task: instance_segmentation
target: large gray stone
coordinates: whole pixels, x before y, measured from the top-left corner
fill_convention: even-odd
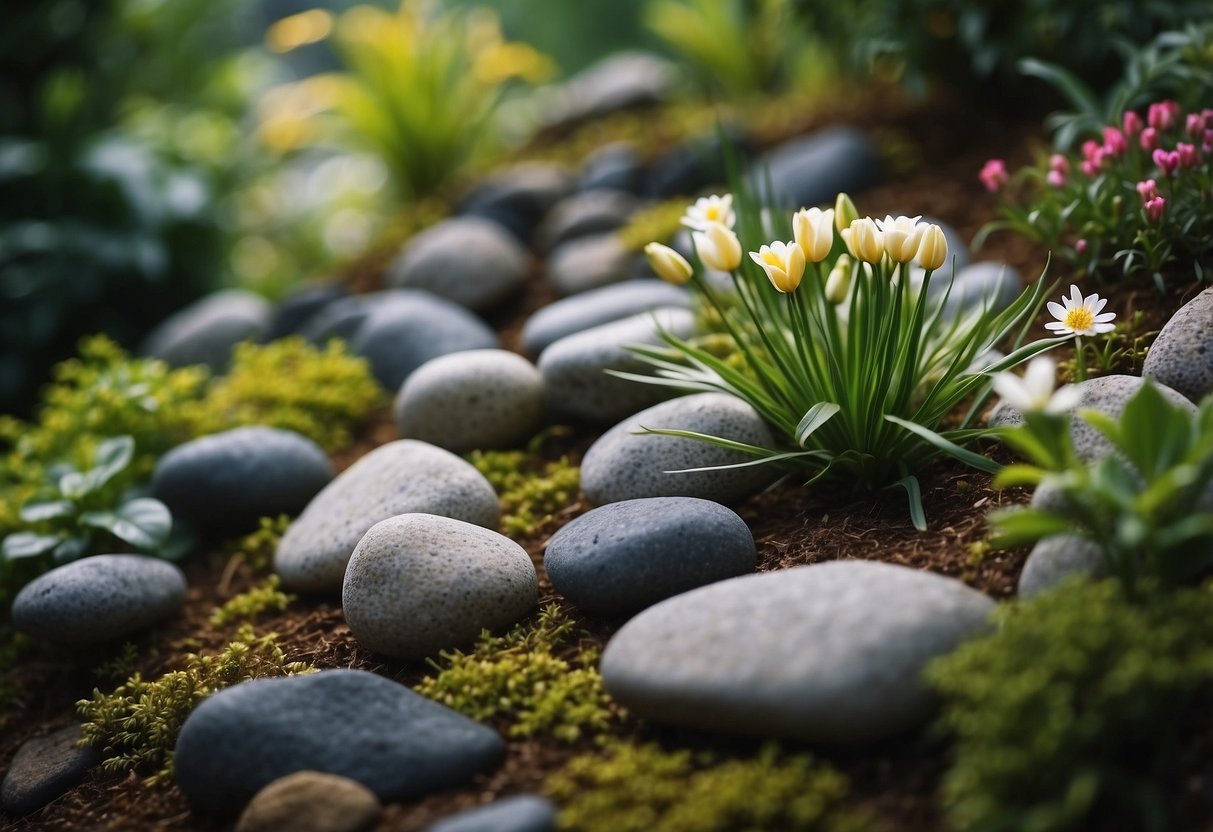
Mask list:
[[[645,719],[704,730],[810,742],[853,743],[877,740],[920,726],[931,714],[935,700],[920,678],[930,660],[949,653],[966,639],[986,630],[994,601],[952,578],[879,562],[837,561],[730,579],[669,599],[633,617],[609,642],[600,665],[609,693],[631,713]]]
[[[1193,402],[1198,402],[1213,391],[1213,286],[1206,289],[1178,310],[1164,326],[1149,350],[1143,366],[1142,374],[1177,391]]]
[[[604,233],[569,240],[552,250],[547,261],[547,280],[552,289],[561,295],[572,295],[626,280],[632,275],[632,253],[625,248],[619,236],[614,233]]]
[[[661,328],[680,338],[688,338],[694,332],[694,316],[689,309],[672,308],[643,313],[602,325],[562,338],[545,349],[538,362],[546,400],[553,413],[559,416],[600,424],[609,424],[670,397],[672,388],[621,378],[608,374],[608,370],[647,375],[653,374],[652,367],[623,346],[627,344],[659,345],[663,343],[658,332]]]
[[[447,517],[413,513],[389,518],[371,527],[353,552],[345,576],[341,604],[350,630],[365,648],[399,659],[421,659],[436,655],[440,650],[467,646],[484,630],[509,627],[535,607],[538,590],[536,571],[525,549],[497,532]]]
[[[606,115],[625,109],[658,103],[667,97],[677,81],[677,71],[669,61],[647,52],[629,51],[616,53],[583,70],[549,93],[545,102],[545,120],[550,127],[557,128]]]
[[[629,614],[684,591],[753,571],[756,560],[755,544],[746,523],[730,509],[712,501],[682,497],[654,497],[613,503],[590,510],[561,528],[549,541],[544,556],[544,567],[554,588],[584,612],[601,615]]]
[[[537,356],[553,343],[565,337],[593,327],[662,307],[691,308],[692,298],[685,288],[657,280],[628,280],[577,294],[551,303],[535,312],[526,322],[521,333],[522,347],[528,355]]]
[[[154,496],[164,502],[176,516],[196,525],[202,532],[235,533],[256,528],[260,517],[298,513],[333,477],[332,466],[325,452],[312,440],[291,431],[261,426],[239,428],[199,438],[177,446],[160,459],[154,472],[152,486]]]
[[[450,517],[494,529],[499,519],[499,500],[492,486],[470,463],[447,451],[417,440],[400,440],[383,445],[360,459],[319,493],[284,534],[275,554],[274,567],[286,587],[297,591],[340,593],[348,559],[364,534],[379,521],[401,514],[420,512]]]
[[[555,206],[543,222],[538,231],[538,241],[543,250],[549,250],[568,240],[617,230],[624,225],[638,206],[637,198],[628,192],[602,189],[580,193],[567,197]]]
[[[175,747],[176,782],[197,811],[218,815],[235,815],[262,787],[294,772],[309,770],[340,775],[364,784],[383,801],[407,801],[468,782],[475,774],[495,768],[505,758],[505,742],[493,731],[382,676],[359,670],[329,670],[314,674],[248,681],[218,692],[201,703],[184,722]]]
[[[14,816],[22,816],[36,811],[62,795],[81,781],[88,770],[100,762],[100,754],[93,748],[80,748],[78,744],[82,737],[81,725],[74,724],[49,734],[28,740],[17,751],[0,786],[0,804],[7,813]]]
[[[1021,598],[1030,598],[1054,587],[1074,575],[1101,577],[1107,573],[1099,545],[1077,535],[1066,534],[1046,538],[1035,544],[1025,563],[1018,582],[1018,593]]]
[[[426,828],[425,832],[556,832],[557,809],[549,800],[538,795],[518,795],[499,800],[486,806],[478,807],[444,819]]]
[[[479,182],[473,190],[464,197],[458,209],[461,215],[478,216],[493,220],[508,230],[523,242],[529,241],[536,227],[554,205],[573,190],[573,181],[570,172],[559,164],[539,162],[525,162],[497,171]]]
[[[143,354],[164,360],[173,367],[199,364],[208,366],[213,372],[223,372],[229,364],[236,344],[245,340],[258,341],[269,326],[271,310],[267,301],[259,295],[243,290],[225,290],[204,297],[167,318],[148,335],[140,349]]]
[[[578,179],[578,188],[582,191],[591,191],[601,189],[619,190],[635,193],[639,187],[644,165],[643,158],[635,146],[627,142],[614,142],[603,146],[586,156],[583,162]]]
[[[469,309],[480,312],[488,311],[517,293],[525,284],[530,268],[529,256],[519,243],[498,224],[487,219],[468,216],[445,220],[414,236],[388,269],[387,283],[393,287],[425,290]]]
[[[641,428],[670,428],[704,433],[756,446],[774,449],[776,441],[760,415],[746,402],[725,393],[699,393],[666,401],[625,419],[602,435],[584,454],[581,471],[582,488],[590,502],[597,505],[645,497],[674,496],[697,497],[727,504],[748,497],[773,482],[779,473],[770,466],[759,465],[723,470],[688,473],[667,473],[687,469],[727,465],[751,461],[754,457],[698,440],[641,433]]]
[[[262,341],[269,342],[299,333],[308,321],[318,315],[330,305],[348,297],[348,290],[344,284],[333,280],[304,285],[283,298],[272,310],[265,330],[262,334]]]
[[[751,169],[750,180],[755,186],[763,188],[769,180],[774,188],[773,198],[788,209],[833,203],[839,192],[856,192],[879,183],[882,179],[880,155],[875,146],[867,137],[853,128],[840,126],[828,128],[807,136],[787,141],[756,160]]]
[[[531,438],[541,427],[545,410],[542,379],[538,370],[525,358],[504,350],[472,350],[441,356],[422,365],[405,382],[396,398],[394,412],[400,435],[428,442],[459,454],[476,449],[514,447]]]
[[[177,613],[183,604],[186,591],[185,577],[178,567],[157,558],[127,554],[108,554],[88,557],[56,568],[34,579],[19,592],[12,605],[12,621],[17,629],[34,637],[64,644],[85,645],[115,640],[145,628]]]

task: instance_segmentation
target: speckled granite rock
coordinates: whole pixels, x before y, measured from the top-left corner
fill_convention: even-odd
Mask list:
[[[34,812],[56,799],[80,782],[88,770],[100,762],[100,754],[95,749],[77,747],[83,733],[79,724],[74,724],[47,735],[30,739],[21,746],[8,766],[8,770],[0,787],[0,805],[9,815],[22,816]]]
[[[630,280],[584,292],[553,302],[535,312],[525,323],[521,336],[524,353],[537,357],[550,345],[563,338],[591,328],[660,308],[691,308],[691,296],[686,289],[658,280]]]
[[[1213,391],[1213,286],[1206,289],[1178,310],[1164,326],[1150,348],[1143,366],[1142,374],[1177,391],[1193,402],[1197,402]]]
[[[1042,540],[1035,544],[1025,563],[1018,582],[1018,593],[1021,598],[1030,598],[1054,587],[1073,575],[1101,577],[1106,573],[1100,549],[1096,544],[1076,535],[1059,535]]]
[[[247,340],[257,341],[268,327],[270,319],[270,306],[261,296],[242,290],[225,290],[204,297],[164,320],[146,338],[141,347],[142,354],[163,360],[175,367],[199,364],[208,366],[212,371],[221,372],[229,365],[235,344]]]

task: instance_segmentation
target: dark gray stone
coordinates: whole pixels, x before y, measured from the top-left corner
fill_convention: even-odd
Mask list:
[[[681,497],[656,497],[615,502],[589,511],[561,528],[549,541],[544,556],[544,566],[554,588],[586,613],[601,615],[629,614],[688,590],[753,571],[756,561],[755,543],[745,522],[731,510],[712,501]]]
[[[218,692],[201,703],[184,722],[175,749],[176,782],[197,811],[228,816],[239,812],[262,787],[295,771],[310,770],[340,775],[364,784],[383,801],[407,801],[468,782],[475,774],[496,768],[505,757],[505,743],[495,732],[387,678],[358,670],[329,670],[314,674],[245,682]]]
[[[560,128],[627,109],[655,104],[665,100],[677,81],[676,68],[669,62],[653,54],[638,51],[616,53],[581,71],[549,94],[545,103],[545,121],[550,128]]]
[[[530,270],[530,258],[520,244],[498,224],[485,218],[466,216],[443,221],[412,237],[388,270],[386,282],[393,287],[425,290],[473,311],[486,312],[518,293],[524,286]]]
[[[297,591],[339,593],[351,553],[365,533],[378,522],[397,515],[418,512],[450,517],[494,529],[499,519],[499,501],[493,487],[470,463],[443,449],[416,440],[400,440],[383,445],[357,461],[316,496],[283,536],[275,555],[274,566],[286,587]]]
[[[529,242],[536,227],[553,206],[571,192],[573,187],[572,177],[564,167],[554,164],[533,162],[516,165],[491,175],[482,181],[463,199],[458,210],[461,215],[484,217],[500,224],[524,243]]]
[[[538,230],[538,243],[543,250],[550,250],[569,240],[610,232],[621,228],[639,205],[636,197],[624,191],[610,190],[596,190],[575,194],[564,199],[553,208]]]
[[[651,376],[653,368],[625,348],[624,344],[661,344],[658,326],[680,338],[690,337],[694,329],[694,316],[690,310],[674,308],[656,310],[598,326],[561,339],[545,349],[538,362],[546,400],[551,411],[559,416],[599,424],[609,424],[667,398],[675,393],[671,388],[621,378],[608,374],[607,369]]]
[[[553,343],[565,337],[591,328],[662,307],[691,308],[692,302],[690,294],[685,288],[658,280],[646,279],[627,281],[580,293],[550,304],[538,310],[526,321],[521,334],[523,350],[529,355],[536,356]]]
[[[125,554],[109,554],[89,557],[55,568],[32,581],[19,592],[12,605],[12,621],[17,629],[34,637],[64,644],[85,645],[114,640],[145,628],[175,614],[181,609],[186,591],[185,577],[179,568],[162,560],[145,556]]]
[[[694,439],[640,433],[641,428],[670,428],[699,432],[762,447],[775,448],[775,439],[761,417],[748,403],[725,393],[698,393],[677,398],[655,405],[622,421],[599,438],[584,455],[581,471],[582,488],[591,504],[598,505],[645,497],[686,496],[728,503],[744,499],[772,483],[781,473],[769,465],[690,473],[666,473],[690,469],[750,462],[754,457]]]
[[[695,138],[672,148],[656,158],[650,164],[641,191],[646,196],[660,200],[699,193],[706,188],[727,182],[729,174],[727,160],[732,153],[744,164],[746,149],[746,138],[743,132],[730,126],[725,128],[724,145],[721,135],[715,132]]]
[[[1178,392],[1196,404],[1213,391],[1213,286],[1206,289],[1178,310],[1164,326],[1149,350],[1143,366],[1142,374]]]
[[[582,166],[578,182],[579,191],[587,191],[609,189],[636,193],[643,173],[643,159],[635,147],[627,142],[616,142],[601,147],[586,157]]]
[[[878,184],[882,178],[880,155],[873,143],[863,134],[850,127],[832,127],[807,136],[790,140],[757,159],[751,168],[750,179],[754,185],[764,189],[768,179],[773,184],[775,200],[787,208],[809,207],[828,203],[832,205],[839,191],[853,193]]]
[[[496,334],[481,320],[465,308],[422,291],[415,291],[405,298],[398,298],[372,309],[351,338],[350,348],[353,353],[368,359],[374,376],[385,389],[395,392],[415,368],[436,357],[464,350],[497,348],[499,344]]]
[[[201,531],[228,534],[255,529],[260,518],[299,513],[307,504],[334,477],[329,457],[314,441],[295,432],[262,426],[249,426],[203,437],[179,445],[160,458],[152,480],[153,495],[167,505],[174,515],[194,525]]]
[[[79,748],[77,744],[82,737],[81,725],[74,724],[49,734],[28,740],[17,751],[0,786],[0,805],[12,816],[23,816],[36,811],[62,795],[79,783],[87,772],[100,761],[100,754],[93,748]]]
[[[957,580],[892,564],[847,559],[730,579],[671,598],[633,617],[610,641],[600,662],[604,683],[613,697],[638,718],[703,730],[809,742],[856,743],[882,739],[922,725],[931,715],[935,700],[920,678],[928,662],[953,650],[964,640],[987,630],[994,601]]]
[[[271,312],[267,326],[262,335],[262,342],[270,342],[299,333],[304,325],[331,304],[348,296],[348,290],[344,284],[333,280],[305,286],[291,293],[278,303]]]
[[[551,252],[547,261],[547,280],[552,289],[561,295],[572,295],[626,280],[633,275],[632,267],[633,253],[626,249],[616,233],[605,233],[571,240],[560,245]]]
[[[425,832],[555,832],[557,814],[555,806],[546,798],[536,795],[520,795],[501,799],[488,805],[465,811],[428,826]]]
[[[1025,599],[1033,597],[1056,586],[1071,576],[1103,577],[1107,573],[1099,545],[1079,536],[1066,534],[1044,539],[1035,544],[1022,570],[1018,584],[1018,596]]]
[[[342,608],[351,631],[364,648],[404,660],[434,657],[442,650],[467,646],[484,630],[510,627],[535,607],[538,593],[537,573],[528,554],[519,544],[494,531],[465,522],[429,514],[412,513],[389,518],[374,525],[359,542],[350,559],[344,578]]]
[[[208,295],[167,318],[148,335],[141,348],[142,354],[163,360],[174,367],[201,364],[216,372],[224,372],[230,363],[235,345],[246,340],[257,341],[268,328],[270,317],[270,305],[259,295],[244,290],[227,290]]]

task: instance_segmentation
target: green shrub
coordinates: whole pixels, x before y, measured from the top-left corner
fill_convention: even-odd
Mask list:
[[[526,536],[533,534],[558,512],[571,504],[577,497],[580,487],[579,468],[570,464],[566,456],[554,461],[544,461],[535,453],[528,451],[486,451],[476,450],[466,457],[489,481],[500,496],[502,512],[501,527],[505,535]]]
[[[152,681],[145,681],[137,673],[108,695],[95,688],[91,698],[77,702],[77,712],[83,722],[83,744],[98,748],[103,758],[102,767],[108,771],[155,771],[146,781],[150,785],[171,783],[173,774],[173,749],[182,724],[195,707],[213,693],[247,680],[313,672],[315,668],[304,662],[287,662],[274,634],[257,637],[250,626],[246,625],[238,631],[235,639],[216,655],[185,654],[182,669],[171,671]]]
[[[781,752],[776,745],[766,745],[752,759],[715,761],[711,755],[681,751],[667,752],[653,744],[638,746],[624,743],[610,745],[604,755],[592,754],[576,758],[545,783],[545,790],[560,806],[558,828],[580,832],[786,832],[858,832],[877,828],[867,816],[843,807],[850,786],[844,776],[806,754],[792,756]]]
[[[544,733],[564,742],[575,742],[587,733],[595,734],[606,730],[619,712],[606,693],[597,669],[598,648],[574,645],[579,637],[572,622],[556,603],[544,607],[534,625],[520,624],[499,638],[484,630],[471,653],[459,651],[441,651],[439,660],[426,660],[437,673],[420,681],[416,691],[479,721],[501,718],[510,719],[509,736],[528,737]]]
[[[1213,586],[1147,593],[1132,603],[1118,582],[1086,583],[1072,581],[1034,599],[1001,608],[996,633],[968,643],[928,667],[927,680],[944,698],[940,725],[955,737],[955,760],[944,781],[945,808],[955,829],[965,832],[1053,832],[1093,829],[1173,830],[1174,804],[1162,789],[1181,780],[1173,768],[1189,708],[1207,712],[1209,683],[1213,678]]]
[[[264,425],[291,430],[311,438],[330,452],[351,444],[353,428],[382,402],[382,394],[364,359],[350,355],[342,343],[334,339],[321,349],[315,348],[298,336],[263,345],[245,343],[237,346],[230,373],[214,382],[203,400],[186,409],[193,434],[204,435],[244,425]]]
[[[264,582],[230,599],[212,613],[210,620],[211,626],[217,628],[227,627],[234,622],[252,620],[269,613],[283,613],[289,605],[297,599],[295,595],[282,592],[280,588],[280,578],[276,575],[270,575]]]

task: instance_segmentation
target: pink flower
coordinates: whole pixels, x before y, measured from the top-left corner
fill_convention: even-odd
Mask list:
[[[1134,111],[1130,110],[1125,112],[1123,116],[1122,127],[1124,134],[1129,137],[1135,136],[1140,133],[1143,127],[1143,123],[1141,117]]]
[[[1148,151],[1157,148],[1158,144],[1158,132],[1156,128],[1152,127],[1147,127],[1140,133],[1139,142],[1141,148]]]
[[[1213,152],[1213,129],[1205,129],[1203,139],[1202,150],[1207,153]]]
[[[1180,105],[1175,100],[1165,100],[1149,105],[1147,119],[1149,126],[1165,131],[1174,127],[1178,121],[1181,111]]]
[[[1143,210],[1148,221],[1152,224],[1157,224],[1161,219],[1165,211],[1166,203],[1165,199],[1160,196],[1154,196],[1145,203]]]
[[[1097,151],[1100,147],[1099,143],[1093,140],[1087,140],[1082,144],[1081,148],[1084,158],[1091,160],[1095,155]]]
[[[1064,175],[1070,173],[1070,163],[1068,157],[1063,154],[1058,153],[1052,155],[1049,160],[1049,167],[1051,171],[1059,172]]]
[[[1177,143],[1175,152],[1178,154],[1180,167],[1187,168],[1193,167],[1200,163],[1201,159],[1196,147],[1191,143]]]
[[[1063,187],[1066,181],[1065,173],[1055,169],[1049,171],[1046,176],[1046,180],[1049,185],[1055,188],[1059,188]]]
[[[1187,133],[1194,138],[1200,136],[1204,129],[1205,119],[1203,114],[1199,113],[1191,113],[1187,115],[1185,128]]]
[[[1104,142],[1103,147],[1107,153],[1113,157],[1117,157],[1128,151],[1128,143],[1123,133],[1115,127],[1108,126],[1103,129]]]
[[[1169,176],[1173,175],[1180,165],[1180,154],[1176,151],[1169,152],[1160,148],[1153,151],[1152,158],[1155,164],[1159,169],[1162,176]]]
[[[1087,159],[1082,162],[1080,167],[1083,173],[1089,177],[1093,177],[1104,169],[1107,161],[1112,155],[1105,147],[1096,145]]]
[[[983,167],[979,175],[980,180],[989,192],[997,194],[1009,180],[1009,175],[1004,161],[1000,159],[990,159]]]
[[[1075,250],[1077,254],[1082,255],[1087,252],[1089,245],[1087,239],[1078,239],[1075,244]]]
[[[1152,179],[1148,179],[1136,184],[1136,189],[1144,204],[1153,198],[1158,196],[1157,185],[1156,180]]]

